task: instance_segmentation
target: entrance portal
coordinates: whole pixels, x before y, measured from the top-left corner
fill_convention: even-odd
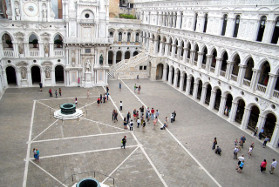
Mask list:
[[[56,83],[64,83],[64,70],[63,66],[59,65],[57,67],[56,65],[55,72],[55,77]]]
[[[6,72],[8,85],[17,85],[16,80],[16,73],[14,67],[10,66],[6,68]]]
[[[41,77],[40,68],[37,66],[33,66],[31,69],[32,82],[33,84],[36,83],[40,83],[41,81]]]

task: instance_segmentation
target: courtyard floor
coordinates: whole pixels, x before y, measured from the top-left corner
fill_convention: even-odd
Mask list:
[[[105,93],[105,89],[101,87],[90,88],[90,98],[87,100],[87,89],[62,87],[62,97],[49,97],[47,87],[41,93],[38,88],[7,89],[0,102],[0,186],[24,187],[57,186],[71,186],[82,178],[91,177],[109,186],[128,187],[148,186],[152,187],[171,186],[279,186],[279,167],[272,176],[268,171],[272,158],[279,160],[278,152],[268,147],[262,148],[261,143],[254,137],[236,127],[165,83],[146,80],[109,80],[110,100],[98,106],[96,102],[98,96]],[[123,125],[123,117],[134,109],[138,110],[142,105],[159,109],[160,115],[158,124],[154,127],[152,123],[147,123],[146,127],[137,128],[134,123],[134,131],[124,130]],[[59,109],[59,105],[65,103],[73,103],[76,96],[78,100],[78,107],[85,113],[79,120],[58,120],[53,117],[53,112]],[[242,173],[235,172],[237,161],[233,159],[234,140],[243,135],[248,139],[240,153],[245,155],[245,165]],[[169,126],[167,130],[160,130],[161,122],[175,110],[177,114],[176,121]],[[119,121],[115,123],[111,120],[112,110],[119,109],[119,101],[123,101],[123,110],[118,116]],[[213,137],[217,137],[218,144],[222,149],[222,156],[217,156],[211,149]],[[33,161],[32,148],[38,148],[40,152],[40,162]],[[265,173],[260,173],[260,164],[263,159],[267,159],[268,167]],[[255,142],[252,158],[249,159],[247,154],[249,145]],[[120,149],[122,136],[127,136],[127,149]],[[133,88],[135,83],[142,86],[141,94],[134,93]],[[122,90],[118,89],[118,82],[122,82]],[[53,91],[58,88],[52,88]]]

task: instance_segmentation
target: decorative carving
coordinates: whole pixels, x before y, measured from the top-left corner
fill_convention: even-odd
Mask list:
[[[51,67],[47,66],[45,68],[45,77],[47,78],[51,78]]]
[[[74,68],[76,63],[75,60],[75,50],[72,50],[71,53],[71,63]]]
[[[91,65],[89,58],[86,62],[86,67],[85,65],[86,69],[86,72],[90,72],[91,66]]]
[[[22,79],[26,79],[26,75],[27,71],[26,67],[22,67],[19,69],[21,69],[20,73],[21,71],[21,77]]]
[[[104,61],[103,56],[101,53],[99,60],[99,64],[102,65],[103,65],[103,59]]]
[[[268,106],[269,105],[268,102],[264,101],[265,100],[260,100],[259,103],[263,110],[265,110]]]

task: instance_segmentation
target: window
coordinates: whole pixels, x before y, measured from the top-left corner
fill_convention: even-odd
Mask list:
[[[205,14],[204,23],[204,27],[203,32],[206,33],[207,27],[208,18],[208,14]]]
[[[197,20],[198,14],[196,12],[195,16],[194,25],[194,31],[196,31]]]
[[[85,53],[91,53],[91,49],[90,48],[86,48],[85,51]]]
[[[119,32],[118,37],[118,41],[122,41],[122,32]]]
[[[147,66],[144,66],[144,70],[148,69],[147,68]]]
[[[127,37],[127,42],[130,42],[131,38],[131,34],[132,33],[128,32]]]
[[[227,15],[226,13],[223,17],[223,23],[221,35],[224,36],[226,32],[227,20]]]
[[[238,14],[235,19],[235,25],[234,30],[233,37],[237,37],[239,27],[240,21],[240,17]]]
[[[139,33],[136,33],[136,37],[135,42],[139,42]]]
[[[85,15],[85,18],[89,18],[90,16],[87,12]]]
[[[109,37],[112,38],[113,38],[113,34],[115,34],[111,31],[109,34]]]
[[[139,66],[139,70],[142,70],[143,66]]]
[[[275,24],[275,25],[272,38],[271,43],[276,44],[277,44],[279,35],[279,17],[277,17]]]
[[[262,16],[260,22],[258,33],[257,40],[255,40],[261,42],[262,40],[265,28],[266,20],[267,19],[266,16]]]

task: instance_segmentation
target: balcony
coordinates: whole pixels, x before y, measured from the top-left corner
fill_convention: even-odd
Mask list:
[[[57,56],[64,56],[64,50],[59,50],[55,49],[54,51],[54,55]]]
[[[279,98],[279,91],[278,90],[274,90],[273,95],[273,97],[277,98],[278,100]]]
[[[257,84],[257,90],[263,93],[267,92],[266,91],[266,86],[259,84]]]
[[[4,57],[14,57],[14,53],[13,49],[9,50],[8,49],[4,49],[3,51]]]
[[[30,49],[30,56],[33,57],[38,57],[39,55],[39,49],[35,50],[37,49]]]
[[[243,85],[248,86],[246,87],[250,87],[251,81],[246,79],[243,79]]]

